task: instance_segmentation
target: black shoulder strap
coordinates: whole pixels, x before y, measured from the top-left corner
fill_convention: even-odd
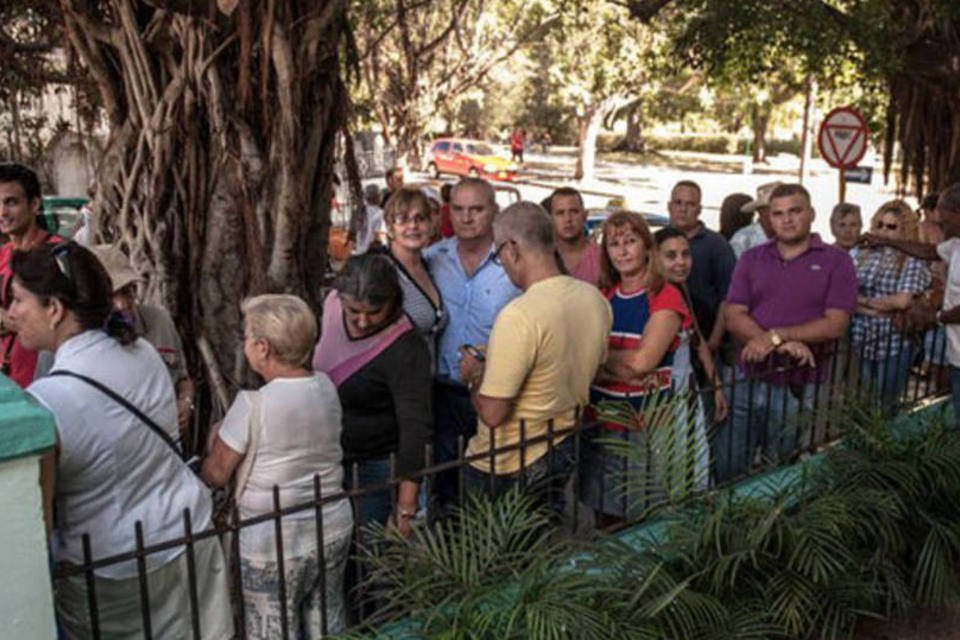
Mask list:
[[[184,459],[183,453],[175,441],[160,427],[136,407],[124,398],[93,378],[74,372],[66,370],[53,370],[47,376],[68,376],[81,380],[94,387],[126,409],[147,426],[167,444],[180,459]]]

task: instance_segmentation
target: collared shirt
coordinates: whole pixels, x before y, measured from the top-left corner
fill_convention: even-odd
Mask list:
[[[762,226],[758,221],[736,231],[730,240],[729,244],[737,259],[747,250],[765,243],[769,240]]]
[[[903,293],[917,294],[927,289],[932,279],[930,271],[925,264],[890,247],[859,251],[855,260],[856,272],[859,285],[859,294],[869,299]],[[853,317],[850,330],[852,343],[862,350],[863,357],[872,360],[879,360],[901,353],[907,340],[893,327],[892,315],[871,316],[858,314]]]
[[[424,253],[430,272],[445,304],[450,321],[440,337],[437,372],[439,376],[460,382],[459,362],[460,358],[459,348],[464,345],[486,345],[496,316],[505,305],[521,293],[511,282],[503,268],[492,261],[493,248],[471,276],[466,275],[458,254],[458,239],[454,237],[439,242],[427,249]]]
[[[82,535],[89,532],[94,559],[134,550],[135,522],[142,521],[146,546],[166,541],[183,534],[183,509],[190,509],[193,526],[199,531],[209,527],[212,508],[209,491],[162,439],[130,411],[80,379],[52,375],[32,383],[27,391],[55,415],[59,447],[55,494],[58,519],[57,559],[78,564],[83,562]],[[66,340],[56,351],[54,369],[71,371],[97,380],[134,405],[173,438],[178,438],[175,393],[168,371],[155,349],[142,338],[127,347],[98,330],[89,330]],[[111,578],[127,578],[136,575],[136,563],[132,561],[97,569],[96,574]],[[165,564],[183,553],[184,547],[179,546],[149,555],[146,564],[151,568]]]
[[[806,252],[789,260],[783,258],[777,246],[777,241],[773,240],[745,252],[737,264],[726,300],[731,304],[746,306],[752,319],[764,330],[800,325],[822,317],[828,309],[842,310],[853,315],[856,309],[857,283],[853,262],[847,253],[822,241],[818,235],[813,234]],[[778,375],[765,377],[775,383],[806,383],[825,380],[829,370],[829,343],[811,345],[817,364],[815,369],[796,370],[788,376]],[[787,357],[776,354],[767,361],[753,366],[740,362],[741,369],[749,375],[763,374],[779,367],[795,369],[795,365]]]
[[[693,305],[693,311],[703,335],[709,336],[712,331],[720,305],[725,298],[736,262],[736,258],[727,241],[722,235],[707,228],[701,223],[699,230],[689,241],[693,263],[687,283]]]
[[[960,238],[951,238],[937,245],[937,251],[940,256],[948,265],[948,272],[944,298],[943,310],[947,310],[960,305]],[[960,324],[946,324],[947,345],[946,354],[948,363],[955,367],[960,367]]]

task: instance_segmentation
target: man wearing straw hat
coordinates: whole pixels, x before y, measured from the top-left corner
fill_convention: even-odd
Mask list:
[[[188,372],[182,342],[171,317],[165,309],[156,306],[137,303],[137,285],[141,278],[134,270],[125,254],[117,246],[102,244],[90,247],[104,267],[111,279],[113,287],[113,302],[115,310],[123,314],[128,321],[132,323],[138,334],[154,346],[167,366],[176,390],[179,429],[184,436],[194,409],[195,386]]]

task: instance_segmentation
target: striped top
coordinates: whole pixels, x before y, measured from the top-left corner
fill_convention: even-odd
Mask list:
[[[681,329],[688,329],[691,325],[690,313],[681,293],[676,287],[666,283],[658,294],[653,294],[646,289],[630,293],[624,293],[619,286],[607,292],[613,312],[613,326],[608,341],[609,350],[633,350],[641,348],[643,343],[643,333],[653,313],[663,310],[672,310],[681,316]],[[592,385],[590,402],[595,403],[604,400],[625,400],[638,408],[642,406],[645,395],[655,391],[670,390],[672,382],[672,371],[675,355],[680,343],[678,336],[672,343],[657,368],[648,375],[642,384],[619,382]]]
[[[404,267],[389,251],[386,255],[390,258],[396,268],[403,293],[403,310],[410,319],[414,326],[427,342],[431,358],[431,362],[435,362],[435,356],[437,337],[449,321],[441,296],[439,304],[435,304],[428,294],[407,271]]]

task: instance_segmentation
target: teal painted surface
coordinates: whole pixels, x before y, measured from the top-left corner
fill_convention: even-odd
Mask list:
[[[780,467],[744,480],[727,489],[737,496],[747,498],[771,498],[802,479],[807,468],[823,464],[825,453],[817,453],[789,466]],[[669,541],[670,520],[655,518],[615,534],[620,540],[640,551],[657,546]],[[942,413],[948,421],[953,420],[953,412],[949,398],[944,398],[910,412],[896,416],[891,427],[895,434],[904,434],[924,429],[931,417]],[[416,619],[404,619],[384,626],[371,636],[378,639],[405,640],[422,640],[423,636],[418,634],[418,625]],[[502,597],[507,598],[512,592],[514,585],[504,584]],[[571,558],[570,565],[575,567],[578,559]]]
[[[7,460],[45,451],[53,447],[55,440],[55,425],[53,415],[30,398],[15,384],[5,376],[0,375],[0,460]]]

